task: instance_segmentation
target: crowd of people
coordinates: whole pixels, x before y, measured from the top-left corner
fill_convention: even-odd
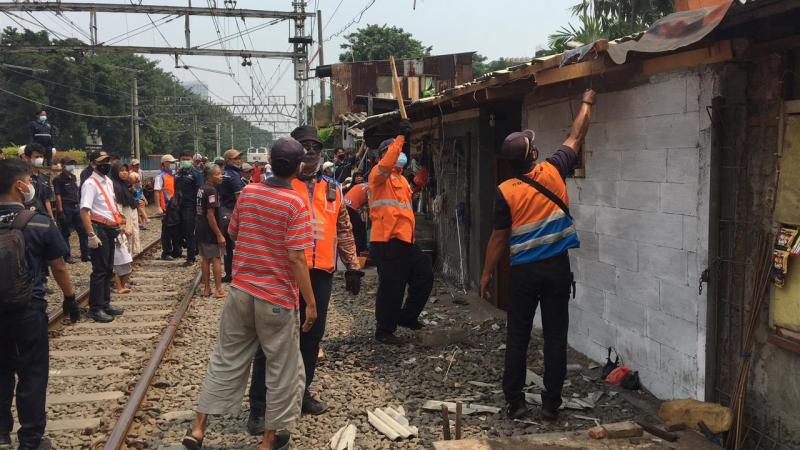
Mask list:
[[[220,320],[220,333],[209,362],[198,401],[195,420],[182,441],[185,449],[201,449],[210,416],[239,413],[245,387],[250,380],[250,414],[245,428],[253,435],[262,435],[261,450],[283,449],[289,444],[291,428],[302,415],[323,415],[329,407],[311,391],[336,273],[342,267],[346,291],[358,296],[363,275],[360,255],[367,254],[377,269],[379,283],[375,301],[375,341],[385,345],[405,345],[396,328],[423,329],[419,317],[430,296],[434,279],[431,260],[415,243],[416,218],[412,198],[429,177],[426,168],[408,173],[411,124],[405,120],[397,124],[397,136],[380,143],[369,158],[365,147],[355,156],[337,148],[331,161],[326,163],[316,128],[303,125],[272,145],[268,165],[245,163],[239,150],[231,149],[213,161],[188,151],[177,158],[165,154],[154,182],[155,201],[162,216],[162,259],[173,260],[185,256],[187,266],[201,259],[204,297],[226,298]],[[45,405],[48,375],[47,278],[50,272],[63,293],[63,310],[73,324],[81,319],[66,263],[74,261],[68,242],[73,231],[77,233],[81,261],[91,261],[89,317],[98,322],[111,322],[125,311],[111,304],[111,293],[130,293],[132,256],[142,250],[139,229],[148,223],[139,161],[126,164],[103,151],[89,152],[89,165],[77,178],[75,161],[66,157],[57,163],[60,173],[52,180],[44,170],[46,149],[34,141],[25,147],[18,160],[0,160],[0,291],[6,293],[0,304],[0,450],[11,448],[12,402],[16,394],[19,449],[50,448],[45,437]],[[514,132],[504,140],[499,155],[519,169],[517,176],[498,185],[495,206],[495,229],[489,241],[479,293],[488,299],[494,270],[505,252],[511,253],[507,348],[503,384],[509,418],[521,418],[529,411],[523,395],[528,346],[535,308],[542,307],[544,331],[544,385],[542,418],[556,419],[566,370],[567,302],[574,283],[566,251],[579,246],[564,180],[575,169],[590,120],[596,93],[587,91],[566,142],[541,164],[533,131]]]

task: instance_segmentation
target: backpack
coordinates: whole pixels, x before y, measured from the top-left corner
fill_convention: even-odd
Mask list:
[[[23,230],[37,212],[25,209],[18,213],[14,219],[7,223],[0,223],[0,292],[4,292],[0,300],[0,311],[4,312],[26,308],[31,299],[34,283],[33,275],[30,269],[26,258],[25,241]]]

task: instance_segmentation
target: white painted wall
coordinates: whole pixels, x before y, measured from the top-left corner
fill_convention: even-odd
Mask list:
[[[716,88],[716,76],[711,70],[679,72],[652,77],[647,84],[626,90],[599,95],[586,142],[586,178],[568,180],[568,191],[582,246],[571,253],[572,268],[578,282],[577,298],[571,301],[570,345],[596,361],[604,360],[607,346],[615,346],[629,367],[639,371],[644,386],[660,398],[704,398],[706,327],[706,294],[698,295],[698,284],[701,273],[708,265],[708,247],[710,122],[707,110]],[[580,103],[576,96],[571,103],[565,100],[536,105],[528,102],[526,107],[527,127],[537,132],[537,145],[543,155],[549,155],[563,142]]]

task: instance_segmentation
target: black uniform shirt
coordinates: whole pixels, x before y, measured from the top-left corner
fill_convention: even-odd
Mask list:
[[[34,285],[31,303],[30,307],[44,311],[47,309],[46,293],[47,289],[48,262],[63,257],[68,250],[67,246],[55,224],[46,215],[38,214],[31,219],[23,231],[25,242],[26,257],[29,268],[33,275]],[[0,203],[0,221],[5,223],[14,219],[19,212],[25,207],[19,203]]]
[[[203,181],[202,176],[196,169],[192,168],[190,169],[179,169],[175,175],[175,188],[176,192],[180,192],[182,199],[186,199],[187,201],[181,203],[181,208],[191,209],[195,207],[195,204],[190,200],[196,198],[199,190],[202,186]]]
[[[55,194],[61,196],[62,201],[62,205],[64,208],[77,209],[80,202],[80,193],[75,176],[67,172],[63,172],[55,178],[53,182]]]
[[[90,165],[85,168],[85,169],[81,171],[80,176],[80,185],[82,186],[85,181],[91,176],[94,171],[93,167]]]
[[[196,225],[196,236],[198,243],[216,244],[217,240],[208,222],[207,213],[209,209],[214,209],[218,227],[220,227],[220,215],[219,211],[220,203],[220,199],[216,188],[212,185],[207,183],[197,193],[197,199],[196,208],[197,212]]]
[[[28,206],[34,207],[36,211],[47,216],[48,214],[45,204],[51,202],[55,199],[54,193],[48,176],[44,174],[31,174],[31,180],[35,190],[35,198]]]
[[[233,210],[236,204],[236,195],[242,191],[244,187],[244,183],[242,182],[241,169],[235,166],[227,165],[224,170],[222,183],[218,189],[218,192],[220,196],[221,206],[229,210]]]

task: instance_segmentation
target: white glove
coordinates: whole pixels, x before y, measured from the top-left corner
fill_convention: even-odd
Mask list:
[[[102,246],[102,243],[100,239],[95,235],[88,237],[88,245],[90,249],[96,249]]]

